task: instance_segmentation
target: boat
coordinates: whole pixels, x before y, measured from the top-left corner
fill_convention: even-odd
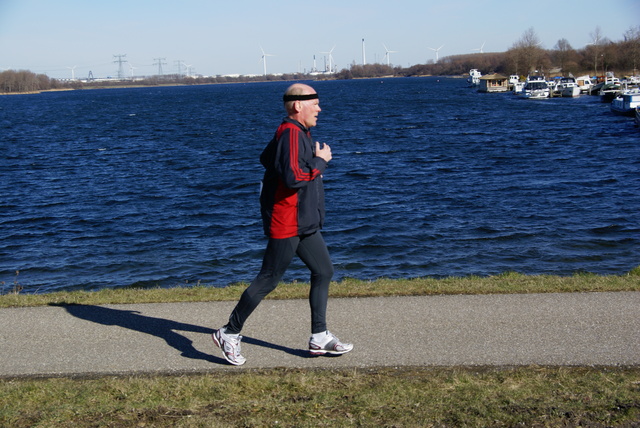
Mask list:
[[[552,80],[548,82],[550,90],[550,97],[575,97],[581,94],[581,90],[576,81],[575,77],[569,76],[571,77],[557,77]]]
[[[513,84],[513,93],[518,95],[521,94],[526,82],[525,82],[518,81]]]
[[[627,115],[631,116],[635,115],[638,107],[640,107],[640,90],[637,88],[625,91],[616,96],[612,101],[610,107],[611,111],[618,114]]]
[[[524,85],[524,83],[520,81],[519,76],[517,75],[510,75],[508,81],[509,89],[513,91],[513,92],[517,92],[518,87],[521,90]]]
[[[597,95],[600,95],[601,101],[605,103],[609,103],[613,101],[623,90],[621,85],[618,81],[618,83],[611,83],[603,85]]]
[[[593,81],[590,76],[586,75],[577,77],[576,82],[582,93],[588,93],[591,89],[593,86]]]
[[[598,78],[598,82],[594,84],[588,92],[592,95],[602,95],[600,93],[603,89],[606,91],[617,86],[620,87],[620,80],[614,76],[612,72],[608,72],[604,78]]]
[[[635,112],[635,125],[636,127],[640,127],[640,107],[636,107]]]
[[[569,86],[564,88],[562,92],[562,97],[575,97],[579,96],[582,92],[579,86],[575,85],[573,86]]]
[[[528,99],[544,99],[550,97],[550,90],[548,82],[544,78],[543,76],[528,76],[527,80],[520,95],[521,96]]]
[[[549,88],[550,92],[549,96],[552,97],[561,96],[560,77],[557,77],[547,81]]]
[[[580,96],[581,90],[577,83],[575,78],[571,77],[563,77],[560,81],[558,85],[562,97],[575,97]]]
[[[482,75],[480,71],[476,69],[471,69],[469,73],[469,77],[467,80],[470,86],[479,86]]]

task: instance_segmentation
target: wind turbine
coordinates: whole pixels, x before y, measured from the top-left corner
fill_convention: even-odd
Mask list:
[[[597,31],[596,34],[592,34],[591,36],[593,37],[593,42],[587,43],[587,45],[593,45],[597,47],[599,44],[599,42],[601,39],[600,35]]]
[[[271,54],[266,54],[263,49],[261,45],[260,47],[262,54],[261,60],[263,63],[263,68],[265,77],[267,74],[267,62],[266,57],[271,56],[275,56]]]
[[[335,44],[330,51],[326,52],[322,52],[320,53],[327,54],[328,54],[329,58],[329,73],[331,73],[333,72],[332,63],[333,60],[332,53],[335,48]]]
[[[483,43],[480,48],[472,49],[474,51],[479,51],[479,53],[483,53],[483,49],[486,42],[487,41],[483,42]]]
[[[366,65],[366,59],[365,44],[365,40],[366,39],[362,38],[362,58],[363,66]]]
[[[131,75],[131,79],[133,80],[134,74],[134,69],[137,69],[137,67],[134,67],[129,61],[128,64],[130,68]]]
[[[65,67],[71,70],[72,76],[72,80],[75,80],[75,72],[74,72],[76,67],[78,66],[76,65],[72,66],[74,67]]]
[[[192,68],[192,64],[187,64],[183,62],[181,63],[186,67],[187,71],[187,77],[191,77]]]
[[[438,54],[439,50],[445,45],[440,46],[440,47],[436,49],[430,47],[428,48],[434,51],[435,51],[436,55],[436,61],[434,62],[438,63],[439,58]]]
[[[386,51],[385,56],[387,59],[387,65],[390,66],[390,54],[393,53],[397,53],[397,51],[392,51],[388,50],[385,44],[383,42],[383,46],[385,50]]]

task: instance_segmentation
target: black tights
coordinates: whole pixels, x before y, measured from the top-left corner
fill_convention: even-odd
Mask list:
[[[235,334],[240,333],[245,322],[266,295],[275,289],[293,258],[295,254],[304,262],[311,272],[309,300],[311,311],[311,333],[318,333],[326,330],[326,310],[328,299],[329,285],[334,272],[326,244],[319,231],[309,235],[299,236],[283,239],[269,239],[263,260],[262,267],[259,273],[250,285],[243,293],[229,319],[229,323],[225,326],[227,333]]]

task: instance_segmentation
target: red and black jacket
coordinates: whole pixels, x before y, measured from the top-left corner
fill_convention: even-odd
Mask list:
[[[313,233],[322,228],[325,214],[324,195],[322,175],[328,165],[324,159],[315,156],[315,144],[308,129],[293,119],[285,118],[261,155],[260,160],[265,169],[260,198],[262,219],[265,233],[270,238],[281,239]]]

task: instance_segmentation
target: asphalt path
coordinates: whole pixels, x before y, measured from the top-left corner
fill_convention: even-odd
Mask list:
[[[229,366],[211,340],[211,334],[225,322],[236,302],[217,302],[105,305],[75,305],[0,309],[0,378],[32,376],[93,376],[123,374],[199,373],[220,370],[245,370],[281,367],[300,368],[347,368],[425,366],[636,366],[640,365],[640,292],[612,292],[608,293],[573,293],[352,298],[332,298],[329,302],[329,329],[343,341],[354,343],[354,351],[338,357],[311,357],[306,350],[310,326],[310,312],[307,300],[265,300],[250,317],[243,332],[242,351],[248,362],[241,367]]]

